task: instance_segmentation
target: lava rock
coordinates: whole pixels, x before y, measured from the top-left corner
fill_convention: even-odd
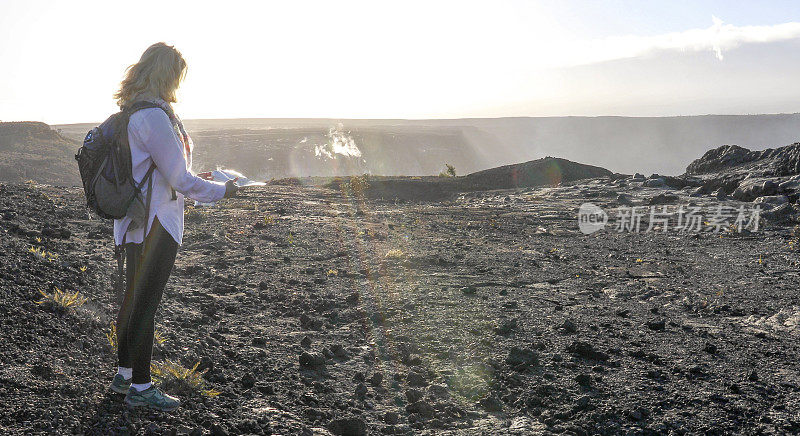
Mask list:
[[[565,319],[563,323],[558,327],[560,331],[566,334],[572,334],[577,332],[577,326],[573,321],[569,319]]]
[[[323,325],[323,321],[315,317],[311,317],[305,313],[301,314],[299,319],[301,327],[305,329],[312,330],[320,330]]]
[[[503,410],[503,405],[502,401],[495,396],[490,394],[483,398],[478,402],[478,405],[488,412],[499,412]]]
[[[661,331],[665,330],[666,324],[665,320],[651,320],[653,321],[648,321],[646,324],[649,329],[655,331]]]
[[[632,206],[633,202],[630,196],[626,194],[619,194],[616,199],[617,203],[623,206]]]
[[[248,372],[243,375],[241,381],[243,388],[248,389],[252,388],[255,384],[255,380],[254,376],[250,373]]]
[[[780,194],[781,195],[761,196],[752,201],[755,204],[774,206],[778,206],[789,202],[788,196]]]
[[[301,368],[314,368],[323,366],[327,363],[325,357],[321,354],[317,353],[303,352],[299,357],[299,363]]]
[[[367,434],[367,427],[365,421],[358,417],[344,417],[333,420],[329,423],[328,428],[334,435],[351,436],[359,436]]]
[[[435,414],[435,410],[429,402],[422,400],[414,403],[408,404],[406,407],[406,412],[413,414],[417,414],[424,418],[431,419]]]
[[[666,182],[665,182],[664,178],[658,177],[659,178],[655,178],[649,179],[644,181],[643,186],[646,187],[661,187],[665,186]]]
[[[424,394],[420,391],[416,389],[410,389],[405,392],[406,399],[407,399],[409,403],[415,403],[423,398]]]
[[[341,344],[333,344],[331,347],[331,351],[335,357],[339,358],[340,359],[349,359],[349,354],[344,348]]]
[[[418,387],[422,386],[426,386],[429,384],[423,375],[413,371],[408,373],[406,380],[409,385]]]
[[[461,292],[465,295],[475,295],[477,292],[477,288],[473,286],[466,286],[461,288]]]
[[[608,354],[597,350],[589,343],[581,341],[573,341],[565,350],[576,356],[599,361],[607,361],[609,358]]]
[[[775,195],[777,193],[778,187],[773,180],[752,178],[743,180],[731,195],[736,199],[742,201],[752,201],[759,197]]]
[[[211,427],[210,431],[212,436],[228,436],[229,434],[228,430],[224,425],[219,423],[214,423]]]
[[[512,319],[507,319],[502,321],[494,330],[496,334],[504,336],[508,335],[512,332],[517,329],[518,324],[516,318]]]
[[[429,386],[428,391],[430,396],[436,399],[448,399],[450,396],[449,388],[448,390],[447,386],[433,384]]]
[[[671,204],[676,202],[680,199],[677,195],[665,194],[660,194],[649,199],[648,205],[660,205]]]
[[[346,302],[350,305],[357,305],[360,300],[360,294],[357,292],[351,292],[346,298]]]
[[[578,374],[575,378],[579,385],[586,387],[590,386],[592,383],[592,379],[591,375],[587,374]]]
[[[393,425],[398,423],[399,421],[399,415],[397,412],[389,411],[384,414],[383,420],[388,424]]]
[[[779,192],[792,192],[800,190],[800,180],[790,179],[779,184],[778,187]]]
[[[763,211],[760,213],[760,217],[773,222],[780,223],[791,223],[800,212],[797,206],[787,203],[785,203],[767,211]]]
[[[529,348],[521,348],[516,346],[511,348],[505,362],[516,369],[524,369],[528,367],[538,365],[538,361],[539,357],[537,352]]]

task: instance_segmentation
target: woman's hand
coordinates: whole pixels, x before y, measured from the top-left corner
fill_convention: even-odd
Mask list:
[[[239,187],[235,184],[236,180],[237,179],[231,179],[233,180],[228,180],[225,184],[226,191],[224,197],[225,198],[235,197],[239,189]]]

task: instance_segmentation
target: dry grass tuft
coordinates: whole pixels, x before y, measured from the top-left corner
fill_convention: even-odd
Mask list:
[[[198,371],[199,361],[191,368],[185,368],[174,362],[168,360],[162,363],[151,363],[151,375],[164,389],[179,395],[188,395],[199,394],[208,397],[216,397],[221,393],[213,389],[206,388],[207,382],[201,376],[208,370]]]
[[[113,350],[117,350],[117,339],[116,322],[111,321],[110,325],[110,329],[106,333],[106,337],[110,346]]]
[[[193,223],[202,223],[206,221],[208,217],[208,213],[202,210],[194,208],[188,208],[184,213],[184,218],[186,222]]]
[[[402,250],[398,249],[392,249],[387,252],[385,256],[387,259],[396,260],[402,259],[406,257],[406,255]]]
[[[48,304],[58,309],[65,310],[81,306],[86,303],[87,299],[79,294],[79,290],[72,293],[62,291],[58,288],[55,288],[54,292],[51,294],[46,293],[40,289],[39,292],[44,298],[36,303],[39,304]]]
[[[800,250],[800,225],[795,225],[792,231],[789,242],[788,242],[790,249],[796,249]]]

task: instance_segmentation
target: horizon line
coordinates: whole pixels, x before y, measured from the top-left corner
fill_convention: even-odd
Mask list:
[[[736,114],[715,113],[705,114],[679,115],[647,116],[615,115],[568,115],[534,116],[525,115],[517,116],[475,117],[441,118],[348,118],[326,117],[247,117],[225,118],[191,118],[183,119],[184,122],[195,121],[253,120],[298,120],[321,121],[404,121],[412,122],[425,121],[445,121],[523,119],[564,118],[620,118],[643,119],[672,118],[709,117],[744,117],[761,116],[800,115],[800,112],[777,112],[775,113],[758,113]],[[103,121],[91,121],[71,123],[49,123],[33,120],[0,120],[1,123],[20,122],[41,122],[50,126],[64,126],[99,123]]]

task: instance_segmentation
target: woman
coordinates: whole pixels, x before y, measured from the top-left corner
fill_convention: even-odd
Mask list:
[[[126,109],[136,102],[147,101],[159,106],[139,110],[131,114],[127,130],[131,153],[132,173],[137,183],[143,180],[152,163],[156,165],[151,177],[152,188],[147,219],[128,216],[114,221],[114,234],[116,245],[125,245],[127,270],[125,295],[117,318],[118,369],[110,387],[114,392],[126,394],[124,402],[131,407],[143,406],[166,411],[176,409],[181,404],[178,399],[166,394],[150,382],[150,368],[154,331],[154,317],[172,268],[183,235],[184,195],[203,202],[212,202],[235,195],[238,188],[232,181],[224,184],[199,178],[191,172],[193,144],[170,103],[176,101],[176,91],[186,72],[186,62],[176,48],[157,42],[148,48],[137,63],[129,67],[115,97],[121,109]]]

